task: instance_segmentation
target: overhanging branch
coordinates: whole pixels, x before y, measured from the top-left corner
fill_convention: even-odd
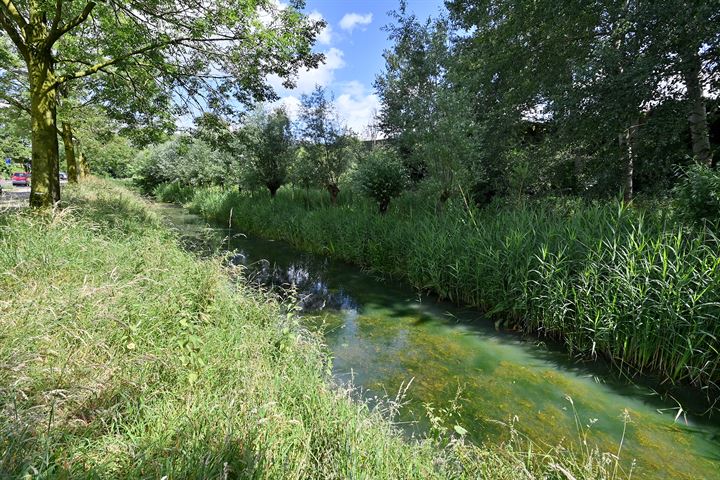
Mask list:
[[[5,94],[0,91],[0,99],[17,108],[29,114],[31,113],[30,107],[24,104],[16,99]]]
[[[171,40],[150,44],[138,49],[108,60],[104,62],[98,63],[86,69],[71,74],[58,77],[51,89],[69,81],[85,77],[92,75],[105,68],[116,64],[132,57],[170,45],[179,43],[189,39],[185,38]]]
[[[54,88],[71,80],[83,78],[94,74],[103,69],[121,62],[135,56],[172,45],[179,45],[185,42],[199,42],[203,43],[224,42],[234,38],[221,36],[222,37],[204,38],[181,37],[167,40],[160,42],[155,42],[117,57],[110,59],[104,62],[98,63],[84,70],[78,71],[74,73],[58,77],[55,82],[50,88]]]
[[[57,23],[54,22],[46,43],[46,48],[51,48],[53,45],[61,36],[85,22],[92,12],[96,5],[95,1],[90,1],[85,6],[82,12],[64,25],[59,26],[59,19]],[[58,15],[62,15],[62,0],[57,0]]]
[[[11,19],[7,15],[5,9],[0,9],[0,25],[7,33],[23,57],[27,60],[28,58],[28,52],[27,47],[23,38],[21,34],[15,27]]]
[[[15,5],[12,0],[0,0],[0,5],[2,8],[17,25],[22,29],[23,29],[27,26],[27,22],[19,11]]]

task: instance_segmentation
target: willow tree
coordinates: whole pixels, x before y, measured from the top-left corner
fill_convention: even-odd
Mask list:
[[[357,151],[357,142],[351,130],[342,123],[333,102],[333,97],[328,98],[323,87],[317,86],[311,94],[301,96],[301,107],[298,119],[298,129],[300,144],[303,150],[303,160],[307,162],[306,167],[315,173],[315,183],[324,188],[328,191],[332,204],[336,204],[340,189],[340,179],[347,171]]]
[[[281,106],[269,111],[262,107],[257,108],[247,119],[242,128],[235,133],[234,152],[240,153],[242,159],[241,166],[244,185],[253,188],[259,186],[267,188],[273,199],[278,189],[287,183],[289,167],[294,157],[295,151],[290,119],[285,108]]]
[[[198,2],[194,0],[158,0],[151,2],[132,0],[80,1],[60,0],[0,0],[0,24],[25,64],[29,86],[32,144],[33,177],[30,204],[37,207],[50,205],[59,200],[59,183],[56,176],[59,155],[56,114],[59,91],[65,84],[99,74],[112,74],[132,65],[156,71],[180,99],[193,99],[210,108],[223,108],[235,101],[263,100],[274,94],[265,81],[266,76],[273,73],[287,79],[292,77],[300,67],[315,67],[322,58],[311,51],[312,43],[323,22],[312,21],[298,11],[301,1],[285,7],[270,0],[239,0]]]
[[[472,171],[472,161],[479,149],[475,141],[477,128],[473,120],[473,96],[466,91],[461,83],[447,77],[447,71],[453,56],[448,44],[450,35],[448,21],[443,18],[421,21],[413,14],[407,12],[406,5],[402,2],[399,10],[391,13],[397,23],[385,27],[394,46],[384,52],[385,70],[375,78],[374,86],[382,103],[378,118],[381,128],[387,137],[393,140],[413,181],[418,181],[428,174],[436,183],[438,192],[437,207],[441,207],[467,181],[477,184],[480,175]]]

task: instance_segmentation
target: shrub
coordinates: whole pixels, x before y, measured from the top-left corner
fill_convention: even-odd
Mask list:
[[[177,182],[171,182],[173,183],[161,184],[154,188],[153,193],[154,196],[163,202],[172,203],[184,204],[192,200],[195,191],[192,187],[183,185]]]
[[[392,150],[384,149],[379,149],[371,152],[359,165],[355,177],[358,188],[363,194],[377,202],[381,215],[387,211],[390,201],[401,194],[407,183],[407,174],[401,162]]]
[[[698,223],[712,223],[716,225],[720,222],[720,172],[703,165],[694,165],[685,171],[685,176],[673,191],[676,214],[683,220]]]
[[[136,161],[139,167],[137,182],[147,193],[151,193],[159,184],[176,182],[185,185],[193,185],[200,186],[222,184],[226,176],[227,160],[221,153],[214,150],[205,142],[187,137],[176,137],[171,140],[162,144],[151,147],[140,153]]]

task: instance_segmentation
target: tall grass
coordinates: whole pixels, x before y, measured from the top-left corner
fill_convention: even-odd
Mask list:
[[[513,433],[502,446],[489,448],[466,445],[449,425],[438,424],[441,435],[411,442],[404,439],[387,419],[387,410],[354,402],[350,391],[330,384],[328,361],[317,338],[300,328],[294,319],[283,314],[275,302],[227,281],[218,261],[201,261],[185,252],[146,205],[122,189],[92,179],[78,189],[68,189],[65,208],[44,214],[0,212],[0,476],[9,478],[497,478],[616,478],[617,457],[590,449],[586,444],[537,448]],[[226,202],[232,198],[208,191],[201,197],[209,202]]]
[[[153,195],[160,201],[171,203],[185,203],[192,199],[194,192],[193,187],[182,185],[176,181],[171,183],[166,183],[156,186],[153,190]]]
[[[274,201],[261,195],[254,198],[229,191],[197,190],[188,207],[212,221],[272,238],[283,239],[303,249],[334,256],[376,270],[403,277],[418,288],[435,292],[450,300],[482,308],[499,322],[511,324],[527,331],[562,340],[571,352],[587,356],[602,355],[628,370],[652,372],[669,381],[716,387],[720,376],[720,241],[710,230],[689,228],[670,222],[662,213],[627,207],[620,203],[563,202],[529,205],[495,206],[480,210],[468,210],[464,203],[448,204],[443,212],[436,215],[433,204],[420,196],[406,195],[384,216],[376,215],[375,206],[360,198],[346,198],[336,207],[329,206],[317,192],[280,191]]]

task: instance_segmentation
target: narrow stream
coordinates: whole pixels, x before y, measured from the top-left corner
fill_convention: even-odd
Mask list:
[[[376,396],[393,396],[412,380],[399,416],[409,432],[423,432],[427,427],[426,406],[453,416],[451,425],[460,424],[474,442],[498,442],[508,439],[508,423],[537,442],[550,445],[575,443],[580,439],[577,423],[588,432],[588,442],[604,451],[616,452],[625,428],[621,457],[626,471],[634,460],[633,478],[720,479],[720,419],[697,418],[683,413],[676,419],[679,404],[656,394],[649,383],[622,381],[601,365],[576,363],[558,348],[526,340],[511,332],[499,332],[476,311],[462,309],[430,297],[423,297],[400,281],[378,279],[354,266],[298,251],[287,244],[234,233],[229,240],[227,230],[206,229],[204,221],[178,207],[160,205],[161,211],[182,234],[234,254],[232,262],[246,266],[246,274],[251,281],[283,288],[293,284],[307,326],[324,330],[327,346],[332,353],[334,375],[341,381],[349,380],[362,389],[369,402]],[[693,405],[692,398],[678,398],[685,407]],[[456,404],[457,413],[446,411]]]

